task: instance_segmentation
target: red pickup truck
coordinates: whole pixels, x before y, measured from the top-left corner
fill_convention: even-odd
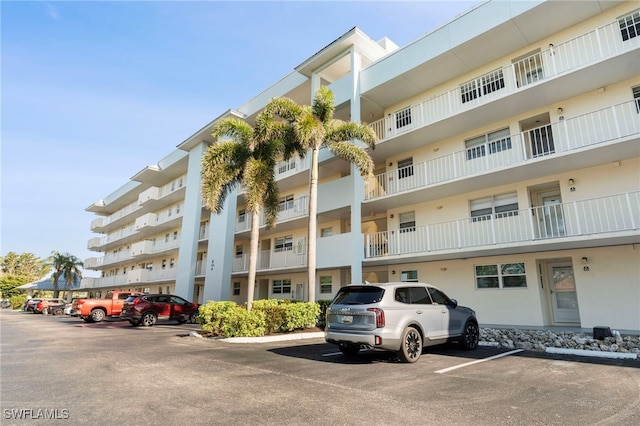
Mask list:
[[[87,322],[100,322],[107,317],[119,318],[125,299],[132,295],[143,294],[143,293],[132,291],[108,291],[105,298],[99,299],[79,299],[74,302],[73,308],[77,315]]]

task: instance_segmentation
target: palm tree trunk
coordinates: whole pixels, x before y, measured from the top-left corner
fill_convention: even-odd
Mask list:
[[[314,303],[316,297],[315,293],[316,287],[316,250],[317,228],[317,200],[318,178],[318,160],[319,148],[312,148],[309,205],[309,215],[308,238],[308,258],[307,262],[308,272],[308,301]]]
[[[247,310],[250,311],[252,307],[252,303],[254,299],[258,254],[259,232],[259,210],[257,210],[252,212],[251,220],[250,247],[248,271],[247,304]]]

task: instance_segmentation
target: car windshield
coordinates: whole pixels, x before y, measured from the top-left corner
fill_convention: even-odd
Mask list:
[[[376,286],[348,286],[340,289],[333,301],[333,304],[370,304],[379,302],[381,300],[384,293],[384,289]]]

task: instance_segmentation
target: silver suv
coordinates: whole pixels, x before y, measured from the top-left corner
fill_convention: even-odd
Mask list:
[[[456,301],[437,288],[423,283],[394,282],[396,283],[354,284],[343,287],[339,290],[326,312],[325,341],[336,344],[343,353],[350,356],[356,355],[360,349],[379,349],[397,352],[401,362],[414,362],[418,360],[424,347],[452,341],[459,341],[465,349],[473,350],[478,346],[479,336],[479,328],[475,311],[467,307],[459,306]]]

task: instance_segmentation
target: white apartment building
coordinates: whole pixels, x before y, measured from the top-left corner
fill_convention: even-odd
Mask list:
[[[335,93],[337,118],[368,123],[376,131],[375,177],[363,178],[348,164],[322,151],[318,194],[317,299],[330,299],[340,287],[352,282],[423,281],[438,286],[461,303],[475,308],[482,325],[608,327],[620,330],[640,331],[640,7],[633,1],[487,1],[401,48],[388,39],[375,41],[354,27],[243,105],[225,112],[251,122],[272,97],[284,96],[308,105],[319,86],[326,85]],[[229,197],[222,214],[216,215],[203,208],[200,193],[200,159],[212,140],[210,133],[217,118],[184,141],[172,153],[138,173],[116,191],[86,209],[97,215],[90,228],[99,235],[87,244],[97,255],[85,261],[85,268],[101,271],[102,277],[84,280],[83,287],[96,294],[112,288],[175,293],[194,301],[223,300],[246,301],[250,216],[245,214],[242,190]],[[306,242],[307,238],[309,160],[294,159],[277,166],[281,210],[275,229],[261,228],[255,298],[307,299]]]

